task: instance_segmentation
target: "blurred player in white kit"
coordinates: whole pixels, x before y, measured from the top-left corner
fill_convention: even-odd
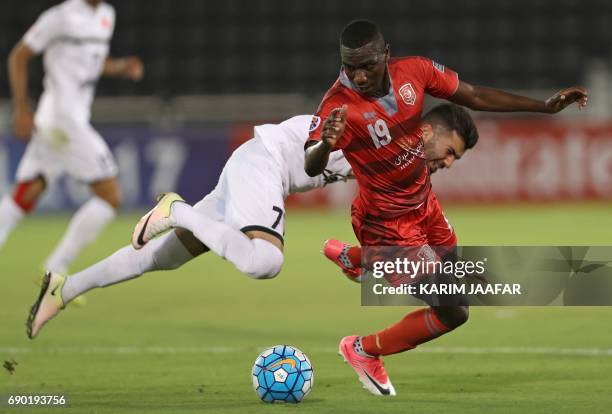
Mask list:
[[[44,12],[16,45],[9,56],[8,69],[13,101],[15,136],[29,143],[16,172],[16,184],[12,195],[5,195],[0,202],[0,247],[5,243],[10,233],[25,216],[32,211],[44,190],[63,173],[89,185],[93,195],[74,215],[61,241],[43,265],[48,269],[63,273],[84,247],[93,241],[114,217],[121,201],[115,160],[103,138],[90,125],[90,111],[97,81],[101,75],[126,78],[137,82],[143,77],[144,69],[139,57],[114,58],[109,56],[109,46],[115,24],[115,9],[101,0],[67,0]],[[44,76],[44,89],[34,116],[28,102],[28,62],[36,55],[43,52]]]

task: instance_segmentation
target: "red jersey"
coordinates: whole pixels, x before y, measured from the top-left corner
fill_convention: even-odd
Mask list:
[[[321,137],[321,126],[332,110],[348,104],[347,123],[343,134],[332,150],[341,150],[352,167],[359,186],[359,194],[355,200],[369,215],[387,218],[396,217],[414,209],[425,201],[431,186],[428,173],[420,124],[425,94],[446,99],[455,93],[459,82],[455,72],[427,58],[421,57],[391,58],[388,63],[388,71],[390,78],[390,90],[386,96],[379,98],[367,97],[356,91],[343,71],[324,97],[312,122],[309,141],[319,141]]]

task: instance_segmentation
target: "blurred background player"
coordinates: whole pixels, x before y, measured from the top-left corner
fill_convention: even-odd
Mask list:
[[[210,250],[229,261],[241,272],[255,279],[272,278],[280,272],[284,259],[285,198],[292,193],[308,191],[340,180],[345,181],[352,176],[351,168],[340,152],[331,156],[327,165],[320,175],[312,178],[304,173],[303,146],[309,130],[319,127],[320,120],[309,115],[300,115],[278,124],[266,124],[255,127],[255,137],[238,148],[228,160],[214,190],[193,207],[186,203],[174,192],[163,196],[155,208],[141,219],[134,230],[131,246],[126,246],[107,258],[72,276],[66,277],[54,272],[47,273],[43,279],[40,295],[31,310],[27,324],[29,337],[34,338],[45,323],[74,298],[91,289],[110,285],[129,280],[149,271],[175,269],[197,256]],[[153,240],[155,236],[173,227],[178,229]]]
[[[341,71],[338,79],[325,95],[316,115],[329,121],[312,131],[306,146],[305,168],[308,175],[317,175],[324,169],[331,151],[342,150],[352,167],[359,186],[359,192],[352,205],[352,221],[355,234],[362,246],[452,246],[456,244],[455,234],[448,231],[448,238],[441,240],[437,225],[431,228],[427,222],[443,220],[441,209],[431,189],[430,178],[423,151],[423,133],[419,125],[425,94],[444,99],[474,110],[503,112],[517,111],[557,113],[575,101],[581,107],[587,104],[587,91],[577,86],[564,89],[545,101],[533,99],[482,86],[475,86],[459,80],[455,72],[427,58],[421,57],[390,58],[390,48],[376,24],[367,20],[356,20],[345,26],[340,39]],[[340,343],[340,351],[345,359],[354,369],[367,390],[376,395],[395,395],[395,390],[385,370],[380,356],[403,352],[446,333],[465,323],[468,317],[467,306],[435,306],[410,313],[396,324],[372,335],[344,337]]]
[[[16,184],[12,196],[5,195],[0,203],[0,247],[4,244],[10,233],[25,216],[32,211],[44,190],[63,173],[89,185],[93,195],[74,215],[59,244],[43,265],[49,270],[64,273],[84,247],[94,240],[114,217],[121,201],[115,161],[106,143],[90,124],[90,110],[94,95],[96,83],[101,75],[127,78],[138,82],[143,76],[143,64],[138,57],[115,58],[109,57],[109,46],[115,24],[115,11],[112,6],[99,0],[68,0],[45,11],[12,50],[7,64],[13,101],[14,131],[16,136],[29,143],[16,173]],[[45,74],[43,92],[34,117],[28,101],[28,63],[33,56],[42,52]]]

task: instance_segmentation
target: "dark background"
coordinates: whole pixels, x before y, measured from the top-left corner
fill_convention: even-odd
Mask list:
[[[111,51],[114,55],[139,54],[145,62],[146,78],[139,84],[106,79],[100,82],[97,95],[154,95],[169,97],[180,94],[259,93],[299,93],[316,96],[324,92],[334,80],[339,69],[338,38],[342,27],[353,18],[369,18],[378,22],[390,43],[394,55],[426,55],[458,71],[461,78],[469,82],[511,89],[554,89],[583,82],[585,65],[594,58],[610,61],[610,42],[612,38],[612,1],[606,0],[508,0],[486,1],[475,0],[351,1],[314,0],[213,0],[125,0],[109,2],[117,9],[117,23]],[[60,2],[47,0],[2,0],[3,10],[0,14],[0,51],[4,59],[0,69],[0,97],[9,97],[6,69],[6,55],[43,10]],[[31,68],[31,90],[34,97],[40,92],[41,63],[39,59]]]

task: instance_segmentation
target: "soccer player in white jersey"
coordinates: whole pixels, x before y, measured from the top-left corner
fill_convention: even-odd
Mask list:
[[[106,143],[90,124],[90,111],[96,83],[100,75],[128,78],[137,82],[143,75],[143,64],[138,57],[113,58],[109,56],[109,45],[115,25],[115,12],[112,6],[99,0],[68,0],[45,11],[13,49],[9,57],[8,70],[13,99],[15,136],[29,143],[16,172],[16,185],[12,196],[5,195],[0,202],[0,248],[14,228],[35,206],[40,196],[50,183],[65,173],[89,185],[93,195],[74,215],[60,243],[45,262],[45,268],[57,272],[64,272],[84,247],[94,240],[115,215],[115,210],[120,206],[120,194],[117,179],[117,166]],[[29,104],[27,66],[31,58],[42,52],[45,72],[44,89],[34,117]]]
[[[278,124],[268,124],[255,127],[255,136],[237,149],[228,160],[214,190],[192,207],[174,193],[164,195],[156,207],[139,221],[133,236],[133,246],[124,247],[105,259],[78,273],[67,277],[51,271],[45,275],[39,296],[32,307],[27,323],[28,337],[34,338],[45,323],[74,298],[93,288],[107,286],[128,280],[150,271],[175,269],[197,256],[210,250],[232,263],[239,271],[255,279],[272,278],[280,272],[283,263],[284,199],[290,194],[322,187],[329,183],[352,178],[352,169],[339,151],[332,154],[323,174],[310,178],[304,171],[303,146],[310,129],[318,127],[320,120],[309,115],[300,115]],[[153,229],[163,224],[167,228],[175,227],[174,231],[151,240]]]

